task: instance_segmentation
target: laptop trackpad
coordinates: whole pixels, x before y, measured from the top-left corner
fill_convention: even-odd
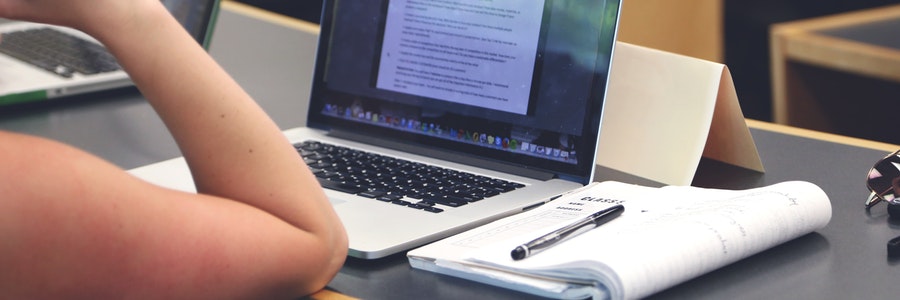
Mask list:
[[[343,198],[344,197],[352,197],[352,195],[349,195],[325,189],[326,195],[328,198],[330,203],[334,206],[336,206],[350,202],[348,200]]]

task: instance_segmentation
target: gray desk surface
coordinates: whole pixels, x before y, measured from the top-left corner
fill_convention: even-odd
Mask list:
[[[888,222],[884,205],[874,208],[869,215],[861,205],[867,195],[864,183],[865,173],[885,152],[757,129],[751,129],[768,173],[759,174],[712,161],[702,161],[694,185],[721,188],[747,188],[790,180],[807,180],[825,189],[833,204],[833,218],[826,228],[682,284],[651,297],[661,299],[688,298],[721,299],[843,299],[854,298],[895,299],[900,292],[896,279],[900,273],[900,265],[886,257],[886,241],[900,234],[900,223]],[[126,89],[112,92],[72,98],[47,104],[0,108],[0,129],[33,134],[60,140],[94,153],[124,168],[130,168],[178,156],[178,151],[162,124],[139,94],[132,90]],[[304,119],[303,100],[308,94],[310,62],[316,41],[287,27],[262,21],[225,7],[220,17],[211,53],[261,104],[284,129],[300,125]],[[347,295],[369,299],[466,299],[529,298],[529,296],[473,282],[411,269],[402,254],[373,261],[350,259],[328,287]],[[601,168],[598,180],[613,179],[645,184],[642,180]]]

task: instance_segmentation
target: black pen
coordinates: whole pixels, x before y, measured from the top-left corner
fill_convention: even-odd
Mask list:
[[[511,253],[513,260],[520,260],[545,250],[562,241],[599,226],[621,215],[624,211],[624,206],[620,204],[602,210],[588,216],[574,223],[554,231],[522,245],[516,247]]]

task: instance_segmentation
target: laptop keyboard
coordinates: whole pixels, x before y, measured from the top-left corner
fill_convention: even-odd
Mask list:
[[[103,46],[75,36],[50,28],[38,28],[6,33],[4,33],[0,42],[0,52],[63,77],[70,78],[75,72],[87,75],[115,71],[121,69],[115,59]]]
[[[340,191],[395,204],[436,213],[444,211],[443,207],[458,207],[523,187],[523,184],[424,164],[316,141],[307,141],[294,145],[324,188]]]

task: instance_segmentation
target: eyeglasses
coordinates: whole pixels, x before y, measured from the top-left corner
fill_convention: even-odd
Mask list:
[[[888,203],[888,213],[890,218],[895,220],[900,218],[900,149],[878,161],[867,174],[867,186],[870,191],[870,196],[866,202],[866,208],[867,210],[879,202],[884,202]],[[896,237],[887,242],[887,252],[889,258],[894,258],[900,257],[900,237]]]
[[[888,211],[892,218],[900,218],[900,150],[899,150],[883,158],[876,163],[868,173],[867,180],[867,186],[871,193],[865,204],[867,209],[882,201],[889,204]]]

